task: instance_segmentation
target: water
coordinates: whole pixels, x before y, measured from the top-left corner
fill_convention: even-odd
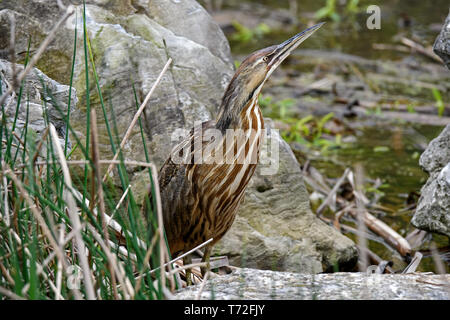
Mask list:
[[[413,229],[410,222],[414,210],[405,210],[410,204],[417,200],[421,188],[429,176],[418,166],[418,160],[423,150],[423,141],[429,141],[440,133],[443,127],[418,125],[407,126],[399,124],[389,125],[382,125],[362,128],[355,142],[350,144],[343,148],[331,151],[311,161],[312,165],[329,178],[339,178],[347,167],[352,168],[356,162],[361,164],[367,181],[373,182],[364,184],[366,188],[371,187],[378,177],[381,181],[382,185],[378,190],[380,198],[377,203],[385,208],[383,211],[375,211],[374,214],[405,238]],[[405,264],[395,250],[386,246],[385,242],[369,241],[369,248],[384,259],[396,261],[396,268],[402,269]],[[431,257],[427,257],[422,262],[418,270],[423,271],[436,271]],[[448,240],[445,236],[433,235],[433,239],[440,248],[448,246]],[[331,219],[335,216],[331,211],[324,215]],[[356,236],[348,234],[352,239],[357,241]],[[448,261],[448,256],[443,256],[444,260]],[[368,192],[369,197],[374,196]]]
[[[384,125],[363,128],[356,141],[345,147],[336,151],[334,156],[343,166],[329,165],[329,161],[323,162],[315,160],[316,166],[327,170],[330,176],[342,174],[342,167],[350,166],[355,163],[363,164],[367,176],[373,179],[380,177],[385,185],[382,189],[385,194],[382,199],[384,203],[393,209],[400,209],[405,206],[405,201],[409,192],[418,192],[428,176],[418,165],[418,158],[423,151],[423,141],[428,141],[438,135],[442,127],[418,125],[406,126],[400,124],[388,126]]]
[[[346,15],[342,5],[337,11],[341,13],[341,20],[338,24],[329,20],[324,28],[329,32],[322,32],[320,37],[313,37],[303,44],[301,48],[327,48],[372,59],[378,59],[383,58],[394,59],[402,57],[395,52],[384,50],[372,50],[372,43],[393,44],[398,44],[398,36],[405,36],[419,41],[423,44],[432,45],[448,13],[449,5],[448,0],[439,0],[427,1],[415,0],[409,1],[403,0],[385,1],[361,0],[359,6],[361,11],[355,15]],[[285,28],[263,38],[252,44],[231,43],[233,52],[237,53],[250,52],[255,48],[262,47],[279,42],[300,31],[295,25],[293,28]],[[314,13],[325,5],[326,1],[310,0],[297,1],[298,11],[297,17],[300,23],[305,24],[311,21]],[[369,30],[366,26],[366,21],[370,14],[366,13],[367,5],[380,5],[381,13],[381,29]],[[278,1],[272,0],[244,0],[239,2],[262,4],[275,9],[289,9],[289,1],[285,0]],[[237,7],[236,1],[228,1],[228,7]]]

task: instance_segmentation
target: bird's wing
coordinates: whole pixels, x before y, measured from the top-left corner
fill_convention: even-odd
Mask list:
[[[187,144],[192,153],[194,145],[194,135],[199,131],[192,128],[188,136],[184,139],[176,146],[172,150],[169,156],[160,169],[158,178],[163,215],[164,227],[169,245],[173,254],[182,249],[178,240],[180,239],[184,231],[183,228],[188,226],[190,222],[190,215],[186,215],[194,204],[192,194],[192,187],[190,182],[186,177],[186,167],[190,164],[182,163],[174,163],[174,154],[184,148]],[[148,213],[146,208],[148,203],[153,209],[153,205],[151,189],[149,188],[147,197],[149,201],[144,200],[143,207],[145,217]],[[215,121],[202,122],[202,130],[206,130],[215,127]]]
[[[173,178],[177,176],[180,171],[185,171],[185,167],[186,163],[174,163],[173,160],[178,152],[182,149],[189,145],[190,151],[193,152],[195,135],[198,132],[192,128],[189,134],[186,138],[173,148],[168,158],[162,166],[159,173],[159,182],[160,192],[164,192],[165,188],[169,185]],[[202,133],[209,129],[215,128],[215,121],[211,120],[202,123]],[[202,137],[200,137],[200,141],[204,141]]]
[[[164,221],[170,221],[178,216],[178,211],[183,210],[189,210],[189,201],[188,201],[191,190],[190,182],[185,178],[186,166],[188,164],[182,163],[176,163],[173,161],[175,153],[180,151],[184,146],[189,145],[193,151],[194,144],[194,136],[198,131],[192,128],[188,136],[172,149],[171,153],[162,166],[159,172],[158,178],[160,193],[162,204]],[[150,185],[148,192],[148,202],[144,199],[143,207],[144,213],[147,212],[146,205],[148,203],[153,207],[152,194]],[[208,129],[215,128],[215,121],[211,120],[202,123],[202,128],[203,132]],[[168,226],[165,226],[169,239],[170,233],[176,233],[176,232],[168,230]]]

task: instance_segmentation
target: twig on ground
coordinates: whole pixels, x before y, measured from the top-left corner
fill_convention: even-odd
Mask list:
[[[364,223],[367,227],[376,234],[383,238],[386,242],[395,248],[403,257],[408,256],[411,252],[411,248],[408,242],[399,234],[384,222],[378,219],[366,211],[363,214]],[[356,213],[354,209],[349,211],[354,217],[356,217]]]
[[[355,178],[353,172],[349,171],[346,175],[353,189],[353,193],[355,197],[355,201],[357,201],[362,205],[363,213],[361,216],[363,219],[364,225],[377,235],[384,239],[388,244],[394,248],[404,257],[408,256],[411,252],[411,247],[407,241],[389,226],[371,214],[365,209],[365,205],[370,203],[362,191],[356,191],[356,187]],[[330,200],[336,192],[336,188],[341,182],[341,178],[331,191],[325,179],[316,169],[311,166],[308,166],[308,170],[305,171],[304,181],[315,190],[327,196],[326,200],[323,201],[320,209],[323,210],[323,208]],[[336,214],[334,220],[325,219],[323,216],[319,215],[320,218],[334,225],[339,230],[341,227],[345,231],[349,231],[368,237],[368,232],[356,232],[346,225],[341,225],[339,221],[342,216],[346,213],[349,213],[354,219],[358,219],[358,211],[353,202],[350,202],[341,197],[337,197],[336,201],[342,209]]]
[[[404,53],[410,53],[410,49],[409,49],[402,45],[395,45],[380,43],[373,43],[372,46],[373,49],[378,50],[383,50],[396,51]]]
[[[354,189],[353,193],[355,196],[357,203],[359,202],[361,206],[360,210],[362,220],[367,227],[375,233],[383,238],[386,242],[394,247],[401,255],[405,257],[411,253],[411,248],[408,242],[399,234],[388,225],[371,214],[365,209],[364,204],[368,202],[361,190],[359,192],[355,189],[357,185],[353,179],[353,175],[349,175],[349,179]],[[349,214],[350,212],[354,218],[358,218],[358,212],[354,210],[349,210]]]
[[[401,43],[409,47],[415,51],[441,64],[443,63],[442,59],[431,50],[427,49],[421,45],[417,43],[412,40],[405,37],[401,37]]]
[[[354,204],[352,203],[351,203],[335,214],[335,218],[333,222],[333,224],[337,230],[341,231],[340,219],[341,219],[343,215],[349,211],[350,209],[354,208]]]
[[[333,200],[335,204],[336,200],[336,194],[339,188],[346,178],[350,171],[350,169],[346,168],[343,174],[338,180],[331,191],[326,198],[319,207],[316,212],[316,214],[320,215],[323,210],[324,210],[327,205],[328,207]]]

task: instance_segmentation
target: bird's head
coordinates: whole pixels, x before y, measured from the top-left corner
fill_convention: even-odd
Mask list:
[[[218,125],[223,128],[233,125],[233,122],[238,121],[237,117],[242,109],[250,99],[257,99],[260,92],[264,84],[273,72],[290,54],[294,50],[305,40],[321,27],[325,23],[319,23],[297,34],[289,39],[278,45],[271,46],[257,51],[246,57],[237,70],[225,92],[222,102],[221,109],[218,119]]]

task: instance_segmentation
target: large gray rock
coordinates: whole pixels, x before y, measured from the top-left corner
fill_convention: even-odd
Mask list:
[[[449,68],[450,70],[450,12],[444,23],[444,25],[439,35],[436,39],[434,44],[433,47],[434,52],[442,58],[448,69]]]
[[[342,273],[320,274],[316,275],[269,271],[250,269],[238,269],[230,274],[221,276],[208,280],[199,298],[208,300],[212,299],[223,300],[233,299],[248,300],[352,300],[360,299],[371,300],[450,300],[450,275],[437,275],[416,273],[412,274],[376,274],[354,273]],[[174,294],[176,300],[195,299],[199,292],[201,284],[180,290]]]
[[[427,171],[430,175],[426,183],[422,188],[421,193],[416,210],[411,222],[417,228],[442,234],[450,238],[450,124],[448,124],[438,137],[431,141],[427,148],[421,156],[419,162],[423,169]]]
[[[140,0],[134,2],[133,6],[143,8],[152,19],[169,29],[178,36],[186,37],[197,43],[206,47],[216,56],[220,58],[229,65],[234,64],[231,58],[229,44],[223,36],[219,26],[213,21],[208,13],[198,4],[194,1],[178,1],[156,0]]]
[[[228,42],[220,29],[202,7],[194,0],[177,1],[149,0],[128,1],[108,0],[92,0],[86,5],[87,28],[106,107],[114,109],[120,138],[124,134],[136,110],[132,84],[136,87],[139,101],[143,101],[169,57],[174,60],[149,102],[144,116],[146,136],[152,161],[159,167],[172,149],[171,135],[177,128],[189,128],[197,121],[203,121],[215,118],[224,91],[234,72]],[[310,211],[309,202],[298,164],[289,147],[277,134],[275,138],[280,144],[279,172],[270,176],[256,175],[252,181],[234,227],[218,247],[219,253],[231,255],[232,263],[302,272],[321,272],[336,264],[340,266],[354,265],[357,255],[353,242],[317,219]],[[47,74],[68,84],[73,47],[75,26],[78,32],[75,65],[74,83],[79,99],[79,106],[72,116],[72,125],[81,139],[85,130],[86,110],[85,98],[86,93],[81,5],[77,5],[77,21],[73,15],[58,33],[55,40],[38,64]],[[20,28],[16,28],[17,52],[25,51],[27,34],[32,34],[32,49],[37,48],[61,14],[56,2],[28,1],[1,1],[0,19],[1,23],[0,44],[7,44],[9,40],[8,20],[11,14],[15,16]],[[124,148],[125,159],[145,161],[140,132],[137,126]],[[103,158],[112,157],[103,119],[99,115],[100,150]],[[99,99],[92,72],[89,73],[91,106],[99,108]],[[134,190],[146,191],[145,174],[136,173],[133,178]]]
[[[28,119],[28,133],[34,132],[38,137],[47,128],[45,113],[48,115],[48,121],[54,125],[64,146],[66,133],[65,118],[67,114],[69,98],[69,86],[61,84],[50,78],[37,68],[33,68],[23,81],[22,92],[20,103],[17,110],[17,105],[20,94],[20,89],[18,88],[7,98],[4,104],[5,117],[7,118],[6,123],[11,131],[16,112],[18,111],[15,130],[20,137]],[[0,59],[0,72],[1,92],[5,93],[13,83],[13,66],[11,62]],[[71,98],[71,113],[75,109],[77,101],[76,91],[72,87]],[[15,72],[20,73],[23,69],[23,65],[15,64]]]

